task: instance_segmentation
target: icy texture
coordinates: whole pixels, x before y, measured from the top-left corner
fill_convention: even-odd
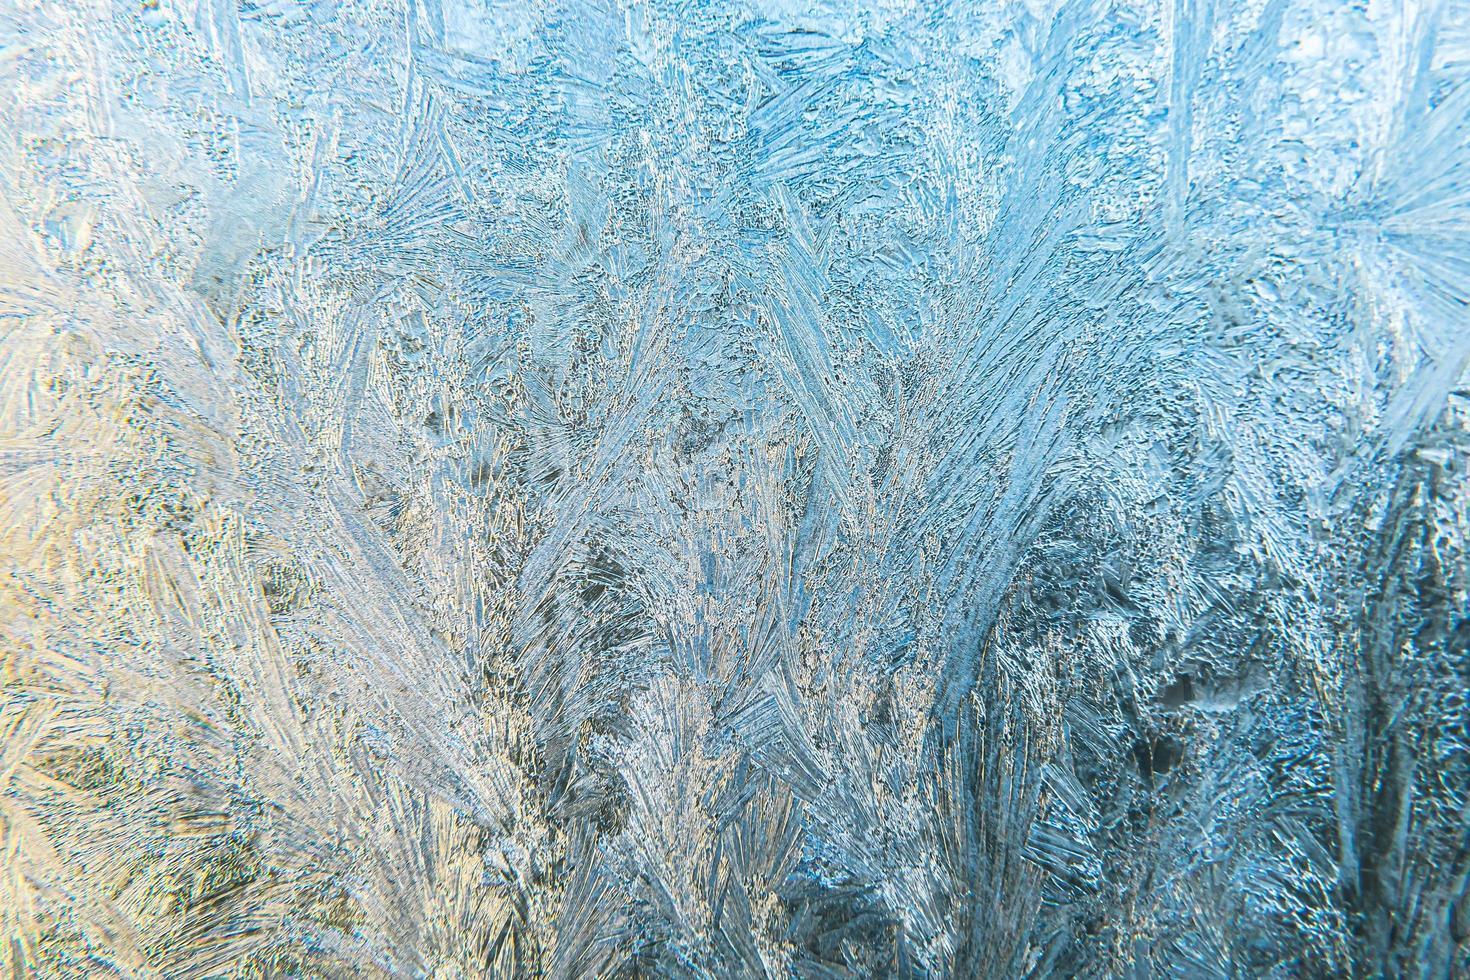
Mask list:
[[[958,4],[540,4],[480,0],[0,0],[0,961],[34,976],[870,977],[1470,975],[1469,530],[1470,3],[1045,0]]]

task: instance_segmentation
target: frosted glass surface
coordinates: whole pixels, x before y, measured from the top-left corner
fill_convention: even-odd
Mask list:
[[[0,971],[37,977],[923,977],[1470,977],[1470,374],[1470,5],[1462,0],[1001,0],[953,4],[437,0],[0,0]]]

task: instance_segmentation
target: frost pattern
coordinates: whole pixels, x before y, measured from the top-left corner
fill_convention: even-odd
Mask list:
[[[1470,6],[1461,0],[1016,0],[971,4],[413,0],[0,0],[0,959],[13,975],[56,977],[372,976],[619,977],[1470,976],[1470,620],[1467,510],[1470,413]]]

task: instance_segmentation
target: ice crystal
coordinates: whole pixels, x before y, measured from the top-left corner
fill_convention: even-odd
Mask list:
[[[0,961],[12,976],[1262,977],[1470,975],[1470,385],[1470,5],[1462,0],[1025,0],[788,4],[738,0],[0,0]]]

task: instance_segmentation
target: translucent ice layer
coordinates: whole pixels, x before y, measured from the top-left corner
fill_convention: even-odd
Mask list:
[[[0,0],[0,968],[43,977],[1470,977],[1470,3],[1377,0],[1022,0],[943,4],[438,0]]]

